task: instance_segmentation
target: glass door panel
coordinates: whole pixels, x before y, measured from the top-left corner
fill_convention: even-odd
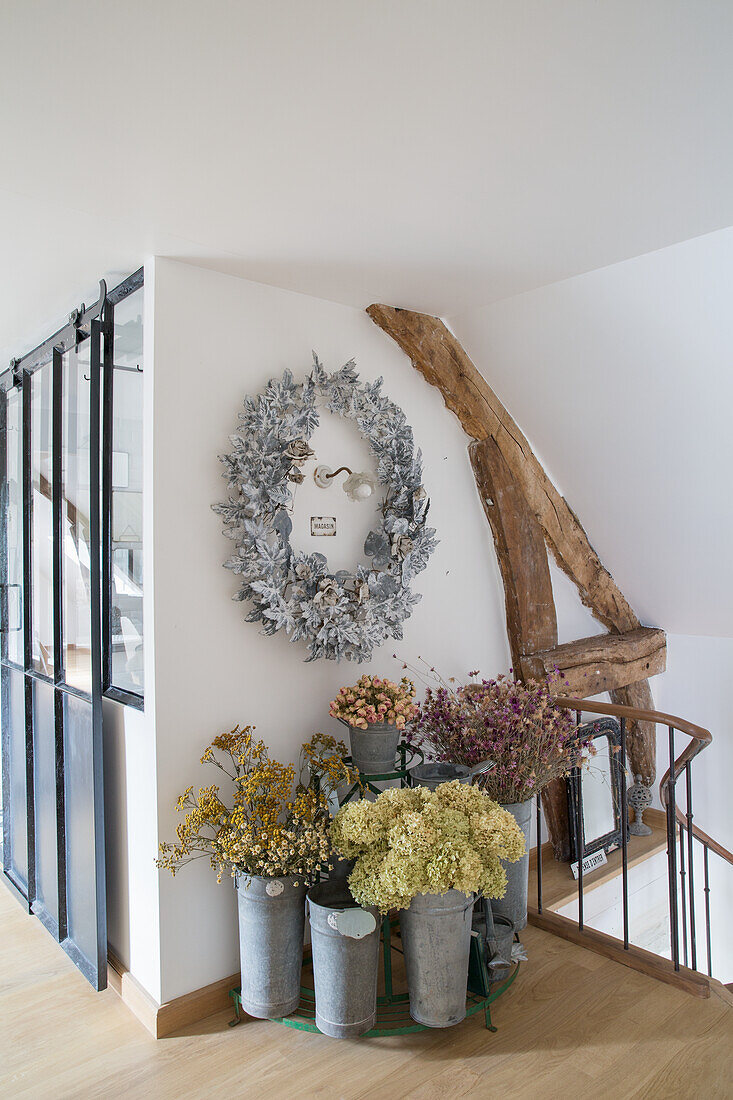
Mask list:
[[[90,347],[88,341],[63,357],[62,495],[61,506],[64,678],[66,683],[86,693],[91,694],[91,590],[90,507]]]
[[[7,649],[7,659],[18,667],[23,667],[23,556],[22,533],[23,496],[22,473],[22,402],[20,389],[13,389],[7,395],[6,432],[6,485],[5,510],[6,568],[7,572],[3,612]]]
[[[93,972],[106,981],[106,926],[105,907],[97,904],[99,893],[104,894],[104,864],[99,862],[98,807],[98,784],[95,773],[97,762],[93,724],[92,703],[65,692],[63,700],[64,754],[66,868],[68,888],[67,913],[67,931],[71,957],[94,984]]]
[[[56,781],[56,742],[53,686],[36,679],[32,682],[33,704],[33,768],[34,804],[35,893],[33,909],[53,935],[58,936],[59,898],[57,845],[58,837],[58,813]]]
[[[144,688],[143,667],[143,582],[142,557],[143,444],[142,436],[143,380],[143,292],[140,288],[116,306],[114,316],[114,400],[113,404],[110,508],[110,573],[109,646],[110,658],[109,683],[115,688],[142,696]]]
[[[52,367],[50,363],[36,370],[31,379],[31,473],[32,545],[31,656],[33,670],[51,678],[54,674],[54,633],[52,577],[53,571],[52,461]]]
[[[23,673],[3,664],[2,681],[3,775],[2,780],[3,806],[3,869],[15,887],[27,898],[28,892],[28,855],[25,710],[25,678]]]

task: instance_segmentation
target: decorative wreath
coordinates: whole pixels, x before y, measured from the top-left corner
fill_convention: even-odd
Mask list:
[[[243,579],[234,599],[253,604],[246,621],[261,622],[266,635],[284,628],[292,641],[307,640],[310,661],[319,658],[365,661],[388,638],[403,638],[402,624],[421,597],[410,590],[411,579],[424,569],[436,544],[434,530],[425,526],[430,501],[422,484],[421,453],[414,448],[413,433],[402,410],[381,393],[382,378],[372,384],[360,382],[352,360],[331,375],[326,372],[314,352],[314,368],[303,383],[295,383],[288,369],[280,379],[271,379],[261,395],[245,398],[230,453],[220,456],[230,492],[228,501],[213,506],[223,518],[225,535],[236,543],[236,551],[224,565]],[[305,478],[299,467],[313,454],[308,442],[319,423],[318,406],[355,422],[377,460],[377,477],[387,491],[381,506],[382,522],[365,539],[364,551],[372,563],[331,573],[324,554],[296,552],[290,547],[292,489]]]

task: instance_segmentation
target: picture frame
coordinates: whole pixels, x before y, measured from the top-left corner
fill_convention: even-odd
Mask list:
[[[576,861],[601,850],[608,853],[622,845],[621,778],[625,763],[622,759],[620,726],[616,718],[604,717],[580,726],[576,734],[580,740],[592,739],[595,751],[583,750],[584,766],[573,770],[566,780],[570,834],[571,860]],[[582,783],[582,823],[580,819],[581,797],[578,793]]]

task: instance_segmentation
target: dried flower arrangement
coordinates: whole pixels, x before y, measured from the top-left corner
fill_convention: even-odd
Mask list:
[[[414,683],[405,677],[397,684],[387,679],[364,675],[351,687],[342,687],[337,697],[330,703],[329,714],[348,725],[365,730],[371,725],[378,723],[394,724],[399,730],[404,730],[406,726],[417,714],[418,709],[414,699],[416,693]]]
[[[476,781],[496,801],[505,805],[529,800],[554,779],[566,775],[581,762],[581,752],[586,743],[578,741],[572,713],[557,706],[552,694],[553,677],[543,682],[531,681],[524,683],[503,675],[454,687],[430,668],[430,673],[438,683],[437,687],[429,686],[407,740],[429,749],[438,760],[473,766],[485,760],[493,760],[495,767]]]
[[[190,786],[177,800],[177,810],[186,814],[177,828],[177,844],[161,843],[157,866],[175,874],[181,866],[207,855],[220,883],[224,873],[265,876],[295,876],[311,883],[320,867],[328,865],[331,851],[329,797],[340,783],[354,783],[355,776],[342,761],[346,751],[344,744],[317,733],[301,750],[301,780],[296,784],[296,768],[271,759],[263,741],[253,738],[253,726],[238,727],[216,738],[204,752],[200,763],[214,765],[232,781],[234,788],[232,807],[222,802],[218,785],[201,788],[196,795]]]
[[[393,907],[406,908],[417,894],[431,893],[441,894],[451,889],[493,897],[503,897],[508,880],[500,859],[515,863],[525,853],[524,835],[511,814],[501,808],[476,786],[466,786],[456,781],[442,784],[434,792],[424,787],[386,789],[373,802],[365,800],[344,804],[331,825],[331,837],[335,849],[346,858],[357,859],[348,881],[352,894],[363,905],[377,905],[383,914]]]

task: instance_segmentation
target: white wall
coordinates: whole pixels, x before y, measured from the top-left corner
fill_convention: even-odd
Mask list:
[[[328,716],[328,703],[339,687],[366,671],[398,675],[393,650],[412,661],[422,654],[447,675],[463,676],[474,667],[493,675],[509,666],[501,585],[491,534],[479,504],[467,455],[467,439],[438,394],[414,371],[408,360],[363,312],[159,258],[154,265],[154,448],[152,464],[155,644],[153,685],[146,667],[148,706],[154,706],[160,838],[173,838],[176,823],[175,798],[188,784],[217,782],[217,776],[197,763],[212,736],[239,723],[253,722],[276,756],[290,761],[315,730],[342,731]],[[385,645],[369,665],[304,663],[305,649],[281,636],[266,638],[243,619],[243,607],[232,599],[237,579],[221,567],[231,548],[211,507],[227,491],[216,456],[226,450],[242,399],[288,367],[300,375],[310,370],[311,349],[316,349],[329,370],[354,357],[365,380],[384,374],[386,393],[404,408],[424,455],[424,481],[432,499],[431,517],[441,543],[415,587],[424,597],[405,626],[404,642]],[[235,899],[229,882],[218,887],[207,863],[187,866],[175,879],[160,874],[161,995],[164,1001],[233,973],[238,969]],[[152,651],[147,618],[146,653]]]
[[[729,422],[733,391],[733,311],[730,307],[730,289],[733,284],[733,229],[728,229],[450,318],[451,327],[528,437],[582,522],[597,552],[643,621],[677,633],[730,636],[733,632],[733,587],[725,575],[724,549],[733,542],[730,472],[733,467],[733,437]]]

